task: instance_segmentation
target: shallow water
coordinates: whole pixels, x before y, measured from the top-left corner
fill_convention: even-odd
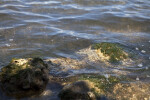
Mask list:
[[[136,53],[138,56],[135,61],[135,64],[131,65],[127,67],[125,65],[119,68],[110,67],[102,68],[106,66],[97,65],[93,68],[87,68],[79,70],[70,69],[68,72],[72,74],[89,72],[90,73],[98,73],[103,72],[117,74],[118,76],[118,70],[121,74],[127,71],[134,72],[129,74],[133,78],[140,77],[144,79],[142,80],[149,78],[149,71],[147,72],[150,68],[150,18],[150,0],[53,0],[55,1],[49,0],[1,0],[0,3],[0,67],[1,67],[9,63],[10,59],[15,57],[19,58],[32,57],[41,57],[45,59],[65,57],[66,58],[80,59],[80,56],[76,52],[82,49],[87,48],[94,43],[103,42],[108,42],[119,43],[130,50],[132,52]],[[140,69],[144,69],[142,71],[143,74],[141,76],[141,71],[137,71]]]

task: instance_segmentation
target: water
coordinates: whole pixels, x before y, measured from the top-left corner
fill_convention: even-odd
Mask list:
[[[135,72],[139,69],[149,69],[150,65],[150,30],[150,0],[53,0],[55,1],[49,0],[1,0],[0,3],[0,67],[1,67],[9,63],[10,59],[15,57],[19,58],[32,57],[41,57],[45,59],[54,58],[67,57],[75,59],[79,59],[79,56],[75,53],[82,49],[87,48],[94,43],[103,42],[112,42],[119,43],[130,49],[130,50],[138,55],[139,59],[140,60],[136,59],[136,64],[126,67],[121,67],[120,69],[114,68],[105,69],[109,74],[109,69],[112,71],[121,70],[122,72],[127,71]],[[83,69],[78,73],[86,72],[87,69]],[[136,73],[133,75],[140,77],[140,74]],[[90,70],[89,68],[89,72],[95,72],[94,69]],[[71,71],[71,73],[75,73],[79,71]],[[101,71],[101,66],[97,66],[100,67],[99,71]],[[137,65],[142,64],[142,67]],[[146,73],[145,75],[150,75]]]

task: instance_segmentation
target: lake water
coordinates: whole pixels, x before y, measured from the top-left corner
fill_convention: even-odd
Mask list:
[[[0,3],[0,67],[7,65],[12,58],[40,57],[45,59],[65,57],[66,58],[79,59],[79,56],[75,53],[82,49],[87,48],[94,43],[105,42],[119,43],[126,47],[137,54],[139,58],[136,58],[136,64],[129,66],[122,71],[133,71],[140,69],[146,70],[150,68],[150,0],[1,0]],[[144,76],[140,76],[141,72],[135,75],[137,77],[147,78],[150,74],[144,74]],[[86,69],[81,69],[80,73],[85,72]],[[97,72],[93,68],[90,72]],[[79,73],[76,69],[76,71],[72,71],[72,73]]]

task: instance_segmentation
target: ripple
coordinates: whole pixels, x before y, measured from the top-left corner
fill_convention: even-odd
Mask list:
[[[15,28],[26,25],[24,24],[18,24],[14,25],[10,27],[8,26],[9,27],[4,26],[6,27],[0,27],[0,30],[12,29]]]
[[[61,2],[55,1],[49,1],[39,2],[35,1],[37,2],[33,1],[35,2],[26,2],[26,4],[32,4],[30,5],[35,4],[45,5],[48,4],[56,4]]]
[[[57,57],[60,56],[69,57],[75,55],[72,53],[81,48],[88,46],[94,42],[100,42],[105,41],[114,42],[118,42],[122,44],[130,45],[130,50],[132,47],[134,52],[138,52],[140,56],[142,56],[144,61],[146,59],[150,56],[149,53],[149,48],[148,43],[142,41],[149,41],[150,35],[150,19],[149,15],[150,12],[149,1],[142,1],[136,0],[132,1],[126,0],[108,0],[104,1],[94,0],[93,1],[89,0],[65,0],[63,1],[59,0],[53,1],[45,0],[41,1],[23,0],[2,0],[1,5],[2,10],[0,10],[0,17],[1,15],[0,21],[1,21],[0,25],[1,37],[0,48],[3,48],[4,54],[0,54],[1,55],[10,57],[11,56],[22,56],[29,55],[35,52],[34,55],[38,54],[42,56],[42,55],[47,57],[52,55]],[[150,63],[146,61],[142,64]],[[13,39],[13,41],[9,41],[9,39]],[[81,41],[82,39],[87,41]],[[17,52],[13,53],[13,50]],[[0,59],[4,59],[1,56]],[[17,49],[22,48],[24,49]],[[140,46],[137,45],[140,44]]]
[[[52,68],[52,72],[54,69],[54,74],[69,73],[69,75],[88,73],[114,74],[119,76],[122,75],[131,75],[135,80],[140,81],[145,77],[149,78],[150,60],[150,0],[35,0],[1,0],[0,5],[0,69],[2,65],[7,65],[12,58],[38,57],[47,58],[55,58],[61,62],[59,63],[65,64],[60,69],[56,68]],[[120,65],[111,65],[109,66],[105,64],[100,62],[89,47],[94,43],[98,43],[100,42],[110,42],[117,43],[121,44],[124,48],[128,48],[129,52],[133,53],[133,61],[127,61]],[[82,55],[78,53],[81,49]],[[78,66],[78,62],[81,62],[80,66]],[[0,99],[4,97],[0,97]]]
[[[17,4],[5,4],[0,7],[6,7],[4,8],[11,7],[17,7],[15,8],[22,7],[29,7],[29,6]]]

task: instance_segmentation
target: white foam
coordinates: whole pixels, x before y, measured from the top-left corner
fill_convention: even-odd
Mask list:
[[[136,47],[135,49],[138,50],[140,49]]]
[[[5,46],[10,47],[10,44],[5,44]]]
[[[140,80],[138,76],[136,79],[138,82]]]
[[[14,39],[9,39],[10,42],[14,41],[12,40]]]
[[[141,50],[142,53],[146,53],[146,51],[145,50]]]
[[[138,67],[143,67],[143,66],[142,62],[141,64],[138,64]]]

